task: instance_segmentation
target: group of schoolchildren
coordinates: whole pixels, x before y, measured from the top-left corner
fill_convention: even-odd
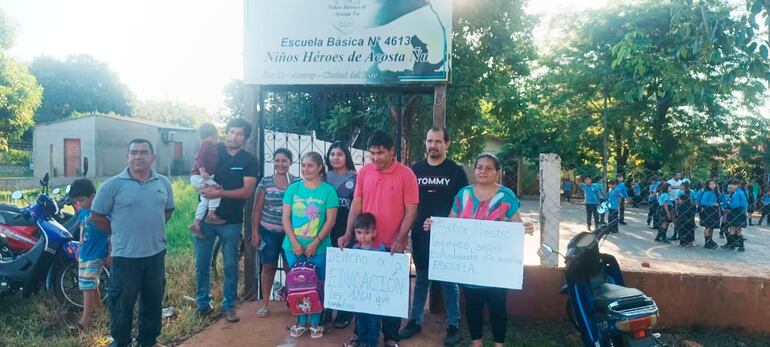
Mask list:
[[[651,177],[648,188],[649,192],[647,199],[649,209],[646,223],[651,228],[657,230],[655,241],[665,243],[676,241],[683,247],[694,247],[695,233],[698,225],[704,227],[704,248],[713,249],[720,247],[713,239],[713,229],[720,229],[719,237],[727,240],[720,248],[745,252],[745,244],[742,229],[753,224],[752,215],[757,208],[761,208],[760,225],[767,216],[767,222],[770,226],[770,189],[761,190],[758,181],[748,185],[736,179],[719,183],[713,179],[692,189],[690,180],[681,177],[681,173],[676,173],[670,180],[663,181],[658,177]],[[589,231],[593,225],[605,224],[605,212],[607,217],[606,225],[610,233],[617,233],[619,224],[625,224],[624,217],[626,201],[630,199],[634,207],[639,207],[642,197],[642,187],[632,179],[625,181],[623,175],[617,175],[616,179],[608,181],[606,192],[603,184],[592,182],[592,177],[584,177],[581,186],[585,198],[586,222]],[[568,178],[564,183],[565,194],[568,199],[571,185]],[[668,228],[673,225],[673,235],[668,237]],[[699,223],[695,223],[697,215]]]
[[[770,212],[770,191],[766,188],[762,194],[758,182],[748,185],[738,179],[734,179],[720,183],[711,179],[693,189],[688,179],[681,179],[681,174],[677,174],[670,180],[662,183],[658,177],[651,178],[647,224],[652,228],[658,230],[655,241],[667,243],[673,241],[679,241],[680,246],[694,246],[695,232],[698,225],[704,227],[704,248],[711,249],[721,248],[745,252],[745,240],[742,229],[753,224],[752,216],[757,207],[761,208],[760,224]],[[727,240],[721,247],[713,240],[714,229],[719,229],[719,237]],[[667,238],[668,226],[674,223],[674,234]],[[700,223],[694,222],[697,215]],[[770,216],[767,223],[770,224]]]
[[[618,233],[618,225],[625,225],[625,203],[629,198],[633,202],[634,206],[638,206],[638,200],[641,195],[641,189],[638,183],[631,179],[626,183],[624,175],[618,174],[616,178],[607,182],[607,190],[605,194],[604,186],[598,177],[595,183],[590,176],[583,177],[583,181],[581,188],[584,194],[586,213],[586,222],[588,230],[592,230],[592,224],[598,226],[605,223],[605,211],[607,216],[606,220],[609,233]],[[631,189],[627,189],[630,185]]]

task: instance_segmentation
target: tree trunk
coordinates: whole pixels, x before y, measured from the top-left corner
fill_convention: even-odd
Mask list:
[[[676,142],[674,138],[669,134],[665,133],[668,129],[668,125],[667,114],[673,104],[672,97],[666,94],[661,97],[656,106],[655,116],[653,126],[653,131],[655,135],[655,140],[654,145],[658,154],[657,158],[650,162],[648,162],[644,165],[653,172],[658,170],[673,157],[674,146]]]
[[[617,127],[613,130],[614,136],[614,142],[616,162],[616,175],[621,174],[625,174],[625,167],[627,163],[628,156],[628,152],[623,144],[623,136],[624,132],[622,127]]]
[[[401,139],[395,139],[401,143],[401,154],[402,162],[407,163],[411,163],[410,148],[410,137],[414,118],[417,114],[420,97],[419,95],[411,95],[400,110],[398,104],[389,104],[391,123],[394,129],[398,126],[398,116],[400,111],[403,116],[401,124],[402,125],[401,132]]]

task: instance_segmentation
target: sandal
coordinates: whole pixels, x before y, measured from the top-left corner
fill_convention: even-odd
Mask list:
[[[357,335],[352,335],[348,341],[344,343],[343,342],[343,347],[359,347],[360,345]]]
[[[294,325],[290,327],[290,336],[293,337],[297,338],[302,336],[308,329],[306,326],[300,325]]]
[[[256,312],[257,317],[262,318],[268,317],[269,313],[269,309],[266,307],[260,307]]]
[[[310,331],[311,333],[310,337],[313,339],[315,339],[322,338],[324,334],[324,330],[323,326],[318,326],[316,327],[310,327]]]

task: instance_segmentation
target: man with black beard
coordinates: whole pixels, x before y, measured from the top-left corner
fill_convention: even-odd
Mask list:
[[[428,280],[430,233],[423,228],[424,221],[431,216],[447,217],[450,211],[453,200],[459,190],[468,185],[468,178],[462,167],[446,157],[446,152],[450,142],[449,136],[445,128],[437,127],[432,127],[427,133],[425,142],[427,154],[427,158],[414,164],[412,170],[417,178],[420,195],[417,215],[411,232],[412,250],[416,271],[416,278],[411,311],[411,319],[399,334],[402,339],[408,339],[421,332],[421,328],[428,291],[431,282],[442,286],[447,320],[447,331],[444,345],[455,346],[460,340],[458,330],[460,320],[459,305],[459,284]]]

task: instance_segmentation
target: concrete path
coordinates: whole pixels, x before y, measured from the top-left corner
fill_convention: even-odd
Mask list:
[[[655,232],[645,225],[647,212],[646,207],[640,209],[630,207],[626,209],[626,225],[620,225],[620,233],[609,236],[601,246],[602,251],[616,256],[623,269],[643,271],[670,272],[691,274],[770,278],[770,226],[751,226],[743,230],[746,239],[746,252],[742,253],[720,249],[704,249],[703,228],[699,227],[696,231],[696,247],[682,248],[675,244],[663,244],[654,242]],[[579,232],[586,231],[584,205],[580,203],[563,203],[560,212],[560,249],[565,250],[570,239]],[[540,264],[536,252],[540,238],[537,231],[534,237],[528,237],[525,246],[525,264]],[[525,218],[535,223],[538,219],[539,201],[522,201],[522,213]],[[721,245],[726,241],[717,237],[715,241]],[[758,215],[754,215],[754,221],[758,221]],[[673,228],[669,228],[669,237]],[[641,264],[648,263],[649,267]]]

